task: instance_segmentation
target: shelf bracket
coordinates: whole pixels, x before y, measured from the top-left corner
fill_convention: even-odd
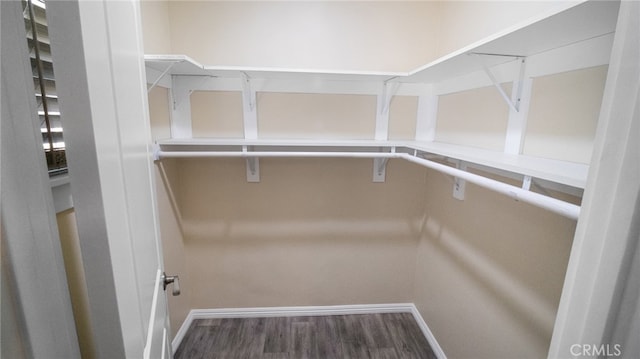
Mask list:
[[[524,83],[526,64],[526,57],[521,57],[523,58],[518,58],[519,64],[519,74],[517,82],[515,83],[516,87],[515,91],[514,108],[519,112],[521,108],[522,97],[523,95]]]
[[[373,163],[373,180],[371,180],[375,183],[384,183],[386,178],[386,166],[388,162],[388,158],[374,158]]]
[[[244,135],[245,139],[257,139],[258,133],[256,101],[256,93],[254,89],[252,89],[250,77],[243,71],[241,74],[243,109],[243,117]]]
[[[453,196],[455,199],[460,200],[464,200],[465,196],[466,181],[463,179],[454,176]],[[467,167],[466,163],[462,161],[459,161],[457,165],[458,170],[466,171]]]
[[[201,88],[203,83],[216,76],[195,76],[173,75],[172,78],[172,87],[171,87],[173,102],[173,109],[175,110],[182,106],[187,106],[187,103],[190,103],[190,96],[196,89]]]
[[[519,58],[520,69],[519,78],[514,80],[511,100],[518,112],[510,110],[505,140],[504,153],[511,154],[517,155],[521,154],[524,141],[527,120],[531,98],[532,84],[534,80],[526,77],[526,58]]]
[[[387,140],[388,138],[389,117],[390,105],[393,97],[400,87],[400,82],[390,82],[393,78],[386,81],[382,84],[382,88],[377,98],[377,108],[376,117],[375,138],[377,140]]]
[[[172,68],[173,66],[182,61],[177,61],[179,62],[172,62],[158,77],[150,86],[149,88],[148,86],[147,92],[150,93],[153,88],[157,85]]]
[[[391,78],[390,80],[385,81],[383,86],[382,93],[382,105],[381,112],[385,115],[389,113],[390,108],[390,104],[393,98],[397,92],[400,86],[400,82],[390,82]]]
[[[259,158],[255,157],[246,157],[246,170],[247,182],[252,183],[256,183],[260,182]],[[248,154],[248,146],[244,145],[246,146],[242,146],[242,150],[243,154]]]
[[[192,133],[191,110],[190,96],[196,83],[193,77],[171,75],[172,83],[169,93],[172,105],[171,110],[171,115],[170,119],[171,123],[171,138],[192,138]]]
[[[246,72],[241,72],[242,80],[242,88],[243,96],[244,100],[248,107],[249,111],[254,111],[255,107],[255,94],[252,90],[251,85],[251,80]]]
[[[519,101],[512,101],[510,97],[506,93],[494,75],[484,61],[479,57],[479,62],[482,68],[491,81],[493,85],[497,90],[510,109],[516,112],[519,112]],[[469,54],[477,57],[484,56],[491,56],[512,57],[519,60],[523,59],[523,56],[507,55],[495,54],[473,53]],[[523,77],[524,75],[524,66],[522,66],[523,61],[520,67],[520,76]],[[518,81],[521,83],[523,81]]]

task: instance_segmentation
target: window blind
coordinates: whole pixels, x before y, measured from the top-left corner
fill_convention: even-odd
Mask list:
[[[46,7],[44,1],[34,0],[23,1],[23,12],[33,78],[34,91],[37,102],[37,109],[42,137],[43,148],[47,161],[48,171],[51,176],[67,172],[67,167],[63,129],[56,91],[54,69],[51,53],[51,46],[48,31],[48,27],[46,15]]]

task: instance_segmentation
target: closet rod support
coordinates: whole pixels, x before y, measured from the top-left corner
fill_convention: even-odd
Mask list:
[[[522,187],[523,190],[530,191],[531,186],[532,182],[532,177],[530,176],[525,175],[523,178],[523,182]]]
[[[465,196],[466,182],[465,180],[459,177],[454,177],[453,197],[458,200],[464,200]],[[462,161],[458,161],[457,166],[456,166],[458,170],[466,172],[467,168],[466,163]]]
[[[383,157],[381,158],[374,158],[373,165],[373,182],[376,183],[381,183],[385,182],[386,176],[386,166],[389,158],[387,157]]]

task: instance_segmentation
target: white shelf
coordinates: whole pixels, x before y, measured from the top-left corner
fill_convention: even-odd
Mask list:
[[[377,95],[387,99],[389,90],[397,94],[417,96],[442,94],[489,85],[484,69],[489,68],[497,73],[496,82],[516,80],[518,73],[517,58],[527,57],[527,76],[531,77],[600,65],[608,63],[619,7],[619,1],[588,1],[578,3],[560,2],[555,10],[528,20],[409,72],[382,72],[218,66],[205,66],[184,55],[145,55],[145,61],[152,84],[177,88],[177,104],[184,103],[192,90],[216,91],[242,91],[247,105],[244,110],[245,121],[256,115],[250,99],[259,91],[286,92],[360,94]],[[557,184],[564,188],[584,189],[589,167],[585,164],[526,156],[435,142],[354,140],[263,139],[257,140],[189,138],[158,141],[157,158],[214,157],[247,157],[248,180],[255,181],[257,162],[254,158],[271,157],[341,157],[374,158],[374,182],[384,169],[387,158],[401,158],[477,184],[512,197],[543,207],[572,218],[578,218],[579,207],[514,186],[496,181],[429,160],[433,154],[439,158],[458,160],[516,178],[529,177]],[[402,86],[392,87],[380,86],[385,82],[399,82]],[[184,75],[169,82],[165,75]],[[190,137],[190,129],[183,134]],[[190,114],[185,111],[187,121]]]
[[[574,44],[608,35],[615,31],[619,2],[615,1],[588,1],[576,5],[571,3],[559,5],[553,12],[541,15],[477,42],[460,50],[411,71],[405,72],[389,72],[279,68],[242,67],[234,66],[205,66],[184,55],[145,55],[146,66],[159,73],[163,73],[171,66],[167,74],[174,75],[203,76],[222,78],[241,78],[243,73],[254,79],[268,79],[318,81],[369,81],[382,82],[390,80],[406,83],[434,83],[468,74],[482,69],[482,64],[475,56],[469,56],[474,53],[497,54],[519,56],[531,56]],[[513,61],[515,57],[493,56],[482,56],[482,60],[486,66],[491,67]]]
[[[158,141],[160,151],[167,153],[181,152],[184,157],[189,157],[190,152],[209,152],[213,155],[222,153],[231,154],[239,154],[243,152],[247,155],[258,152],[264,155],[270,152],[277,152],[282,157],[310,156],[315,152],[327,154],[318,157],[331,157],[328,153],[335,152],[344,153],[346,158],[350,152],[355,157],[376,157],[375,154],[406,153],[411,154],[415,151],[437,155],[445,158],[461,160],[470,163],[545,180],[552,182],[583,189],[585,185],[589,166],[585,164],[520,155],[510,155],[495,151],[435,142],[396,141],[354,140],[337,140],[333,141],[319,140],[272,139],[258,140],[193,138],[195,139],[171,139]]]
[[[328,70],[275,68],[259,67],[221,66],[206,66],[185,55],[145,55],[145,62],[146,66],[159,72],[163,72],[170,66],[172,66],[168,74],[175,75],[198,76],[206,76],[222,78],[240,78],[243,73],[252,78],[290,80],[288,79],[304,80],[351,81],[385,81],[392,78],[406,76],[409,74],[405,72],[380,72]]]
[[[542,179],[552,182],[583,189],[585,188],[589,166],[586,164],[522,155],[511,155],[500,152],[471,147],[435,142],[412,142],[407,145],[415,149],[467,162]]]
[[[434,83],[482,70],[482,63],[470,53],[509,55],[521,57],[528,57],[614,33],[618,15],[619,1],[588,1],[580,4],[558,9],[552,13],[547,13],[488,37],[410,72],[401,82],[413,82]],[[492,56],[483,56],[482,60],[487,67],[491,67],[508,62],[513,61],[516,57]]]

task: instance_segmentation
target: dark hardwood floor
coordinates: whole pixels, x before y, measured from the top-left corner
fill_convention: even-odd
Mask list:
[[[175,354],[175,359],[192,358],[229,358],[284,359],[315,358],[319,359],[342,358],[436,358],[426,339],[410,313],[391,313],[387,314],[369,314],[296,317],[236,318],[194,320],[191,326]]]

